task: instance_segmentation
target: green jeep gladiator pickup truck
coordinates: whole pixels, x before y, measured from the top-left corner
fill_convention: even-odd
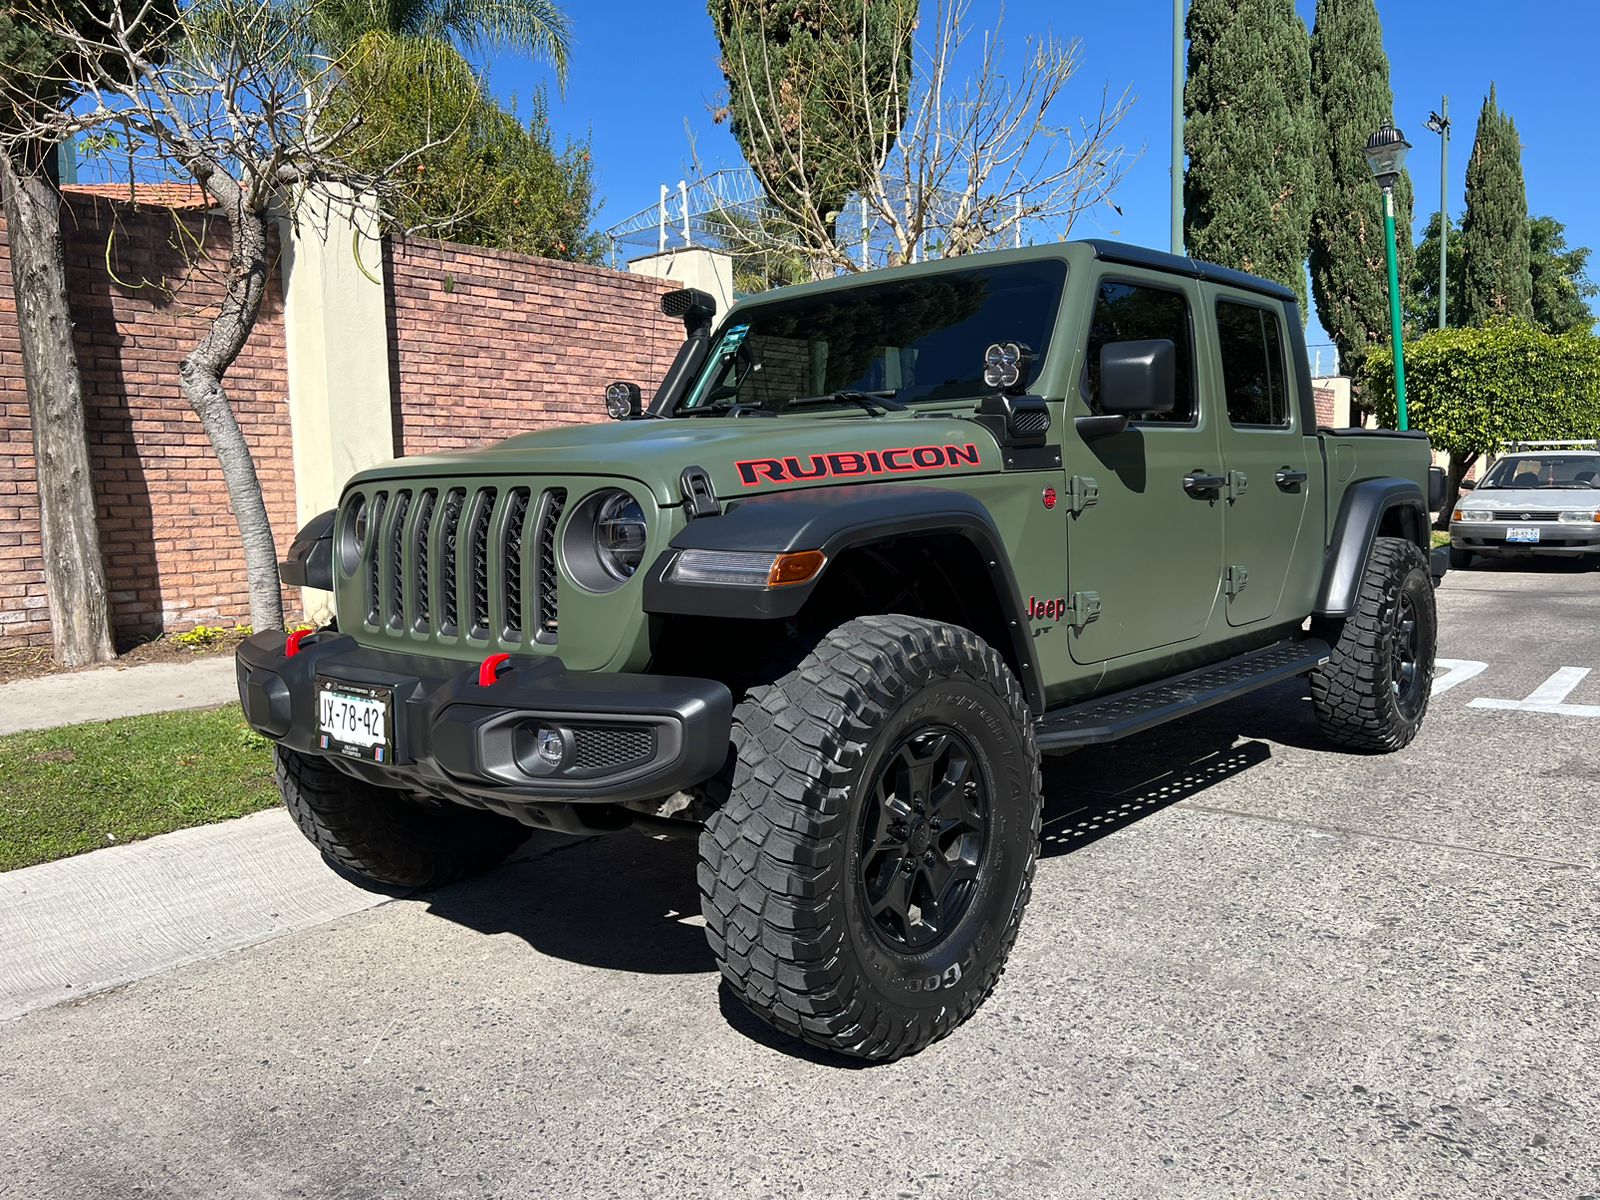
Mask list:
[[[729,986],[764,1020],[815,1045],[875,1059],[914,1053],[968,1017],[997,983],[1029,896],[1042,825],[1040,755],[1122,737],[1276,682],[1307,675],[1316,716],[1330,741],[1365,752],[1396,751],[1414,738],[1428,706],[1435,652],[1435,566],[1429,557],[1430,446],[1421,434],[1316,428],[1300,315],[1287,288],[1230,270],[1114,243],[1088,241],[944,260],[784,289],[739,302],[719,323],[711,297],[690,289],[662,298],[688,336],[648,405],[632,383],[606,389],[611,421],[524,434],[475,451],[400,460],[356,475],[337,506],[301,530],[281,571],[286,583],[332,590],[337,623],[311,633],[257,633],[238,650],[238,685],[249,724],[274,741],[283,799],[303,831],[333,863],[389,885],[430,886],[498,863],[536,829],[581,833],[630,827],[697,836],[707,935]]]

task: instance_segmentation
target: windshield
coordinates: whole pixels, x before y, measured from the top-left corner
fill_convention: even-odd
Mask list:
[[[1600,487],[1600,455],[1540,454],[1536,455],[1516,455],[1500,460],[1487,475],[1479,489],[1592,489]]]
[[[1019,341],[1034,352],[1025,383],[1036,381],[1059,307],[1067,265],[1056,259],[899,278],[791,299],[752,304],[733,313],[714,344],[699,378],[676,409],[678,415],[725,413],[734,408],[772,412],[801,407],[854,407],[868,397],[899,405],[931,401],[973,400],[993,390],[982,383],[985,349],[995,342]]]

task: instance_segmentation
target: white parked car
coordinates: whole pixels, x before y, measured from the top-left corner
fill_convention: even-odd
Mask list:
[[[1451,569],[1466,569],[1476,556],[1527,554],[1555,557],[1594,556],[1593,561],[1600,562],[1600,440],[1513,443],[1493,464],[1476,488],[1462,496],[1452,514],[1450,560]]]

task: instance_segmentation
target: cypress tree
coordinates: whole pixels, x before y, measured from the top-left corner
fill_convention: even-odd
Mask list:
[[[1529,320],[1533,317],[1528,211],[1519,139],[1513,122],[1497,105],[1494,85],[1482,106],[1466,178],[1466,208],[1461,231],[1464,274],[1464,316],[1468,324],[1481,325],[1498,316]]]
[[[721,50],[721,67],[729,88],[727,107],[715,119],[727,119],[746,160],[769,197],[789,205],[809,204],[821,220],[843,208],[849,194],[861,186],[860,164],[880,141],[892,147],[902,123],[913,67],[913,33],[917,25],[918,0],[706,0]]]
[[[1189,44],[1187,83],[1184,91],[1187,164],[1184,180],[1185,243],[1190,255],[1274,279],[1294,289],[1306,314],[1305,263],[1315,185],[1313,160],[1315,129],[1309,91],[1309,35],[1291,0],[1192,0],[1186,21]]]
[[[1311,46],[1311,91],[1318,118],[1317,197],[1310,239],[1311,286],[1319,317],[1339,350],[1343,374],[1357,377],[1367,350],[1389,340],[1387,269],[1381,192],[1362,154],[1368,137],[1393,118],[1393,96],[1379,18],[1373,0],[1318,0]],[[1413,193],[1409,173],[1403,172],[1394,190],[1400,280],[1411,279]]]

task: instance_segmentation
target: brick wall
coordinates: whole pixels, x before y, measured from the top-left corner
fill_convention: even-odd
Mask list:
[[[200,212],[132,205],[74,196],[63,222],[64,245],[114,632],[124,645],[163,630],[248,620],[243,557],[219,465],[177,382],[180,360],[207,327],[222,294],[223,237],[217,225]],[[49,629],[41,562],[31,437],[9,273],[9,245],[0,246],[0,507],[0,547],[15,548],[0,565],[0,620],[5,644],[48,644]],[[258,327],[225,381],[254,456],[275,533],[282,540],[294,530],[294,488],[288,428],[281,293],[275,271]]]
[[[604,419],[603,389],[614,380],[640,383],[647,402],[683,340],[683,324],[660,315],[658,297],[678,284],[602,269],[447,243],[412,241],[388,246],[385,256],[396,452],[411,455],[458,449],[553,425]]]
[[[224,248],[219,229],[199,212],[78,195],[72,199],[64,239],[115,632],[123,646],[159,631],[249,620],[242,550],[215,457],[178,384],[178,364],[200,335],[218,301]],[[385,250],[396,451],[411,454],[466,447],[536,428],[603,418],[603,388],[614,379],[633,379],[650,395],[682,340],[682,326],[659,315],[658,298],[674,284],[605,270],[450,244],[413,241]],[[31,435],[4,229],[0,220],[0,650],[49,643]],[[295,507],[280,276],[275,270],[261,321],[226,382],[256,461],[280,551],[295,531]]]

